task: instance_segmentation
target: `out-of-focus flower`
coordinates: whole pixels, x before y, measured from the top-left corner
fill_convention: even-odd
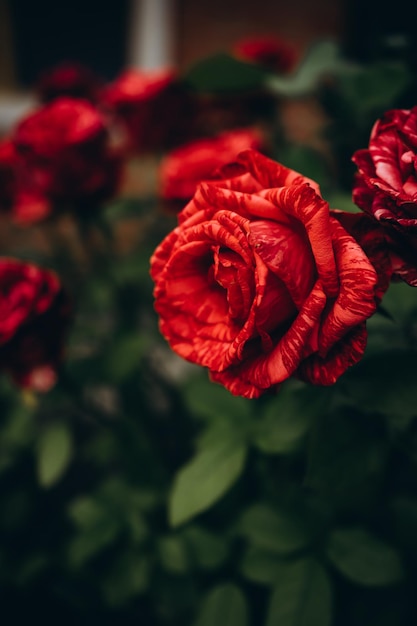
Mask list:
[[[409,110],[389,110],[373,125],[368,148],[354,152],[353,159],[358,169],[353,191],[353,199],[357,206],[377,220],[384,229],[390,248],[394,273],[411,285],[417,286],[417,106]]]
[[[145,153],[161,149],[180,115],[182,102],[180,92],[176,82],[176,74],[171,68],[156,70],[146,70],[129,69],[125,71],[112,83],[103,89],[100,99],[101,105],[110,115],[114,123],[118,125],[124,135],[122,143],[127,151],[138,153]]]
[[[13,205],[16,186],[16,170],[17,156],[14,144],[8,137],[0,143],[0,212],[9,212]]]
[[[257,37],[247,37],[237,41],[233,47],[232,51],[235,56],[243,61],[255,63],[274,73],[281,74],[285,74],[293,70],[298,59],[298,55],[294,47],[289,43],[283,39],[273,36],[261,36]]]
[[[362,358],[366,343],[366,320],[375,312],[382,285],[376,270],[362,248],[331,213],[314,182],[254,151],[245,151],[238,156],[237,162],[224,168],[224,179],[200,184],[194,197],[178,216],[178,226],[158,246],[151,259],[151,275],[154,281],[155,308],[160,317],[160,329],[174,351],[187,360],[209,368],[211,379],[222,384],[234,394],[250,398],[257,397],[269,389],[276,389],[282,381],[293,375],[315,384],[328,385],[333,383],[352,365]]]
[[[68,298],[63,289],[58,278],[54,272],[13,258],[1,258],[0,263],[0,370],[8,373],[19,386],[45,392],[56,382],[58,368],[62,359],[64,341],[71,316]]]
[[[86,211],[96,208],[99,204],[111,197],[117,190],[120,176],[120,159],[110,146],[108,133],[104,119],[98,110],[90,103],[84,100],[62,97],[43,106],[22,120],[18,125],[12,137],[17,154],[16,175],[16,193],[13,211],[16,222],[29,223],[45,218],[57,209],[70,207],[77,210]]]
[[[91,69],[77,62],[65,62],[48,70],[41,74],[35,87],[35,91],[42,102],[49,102],[59,97],[64,96],[86,99],[95,103],[98,93],[101,86],[101,82]]]
[[[187,201],[191,199],[201,181],[208,180],[217,177],[219,167],[233,161],[240,151],[251,148],[262,152],[265,143],[261,134],[258,130],[249,128],[226,131],[216,136],[192,141],[177,148],[168,153],[161,161],[159,173],[160,185],[160,194],[163,199],[171,201],[179,201],[182,208]]]

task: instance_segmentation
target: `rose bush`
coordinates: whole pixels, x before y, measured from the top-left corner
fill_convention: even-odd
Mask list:
[[[32,388],[41,391],[47,391],[56,381],[56,372],[62,357],[64,340],[71,316],[69,302],[60,282],[55,273],[32,264],[11,258],[1,258],[0,263],[0,282],[1,304],[0,327],[0,370],[7,372],[19,386]]]
[[[295,66],[297,59],[297,53],[294,47],[288,42],[278,37],[272,36],[263,36],[261,37],[246,37],[236,42],[233,48],[233,53],[237,58],[257,64],[277,74],[285,74],[291,71]]]
[[[254,151],[243,151],[235,163],[224,168],[222,180],[201,184],[192,200],[179,215],[179,224],[156,249],[151,260],[151,275],[155,283],[155,308],[159,315],[161,332],[179,355],[209,369],[212,380],[222,383],[234,394],[254,398],[293,375],[315,384],[330,385],[363,355],[366,343],[366,319],[374,313],[381,291],[377,272],[361,247],[329,211],[328,204],[321,198],[317,185],[308,179]]]
[[[110,115],[113,124],[119,128],[123,148],[128,152],[143,154],[157,150],[169,142],[171,135],[181,132],[181,110],[186,103],[176,80],[176,74],[171,68],[163,68],[158,70],[143,70],[129,69],[124,72],[102,90],[100,97],[100,103],[103,109]],[[179,125],[179,129],[174,128]]]
[[[417,229],[417,106],[409,110],[391,110],[386,112],[375,124],[372,130],[368,148],[355,151],[353,158],[358,170],[353,190],[353,199],[357,206],[377,220],[383,226],[391,251],[391,256],[395,274],[413,286],[417,286],[417,247],[415,242]]]
[[[184,205],[194,194],[199,183],[204,180],[209,180],[216,177],[218,168],[233,160],[240,151],[251,148],[261,151],[265,143],[261,135],[256,129],[237,129],[224,132],[212,137],[191,141],[169,152],[161,161],[159,171],[159,193],[164,200],[178,200]]]
[[[120,175],[119,157],[110,146],[108,133],[104,118],[92,104],[84,100],[63,97],[46,104],[24,118],[17,126],[11,138],[17,154],[15,169],[16,184],[13,211],[16,221],[23,223],[36,222],[46,217],[59,208],[73,207],[82,210],[90,210],[113,195],[118,187]]]

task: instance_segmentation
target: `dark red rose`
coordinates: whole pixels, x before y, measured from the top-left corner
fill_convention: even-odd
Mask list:
[[[294,68],[297,61],[298,55],[294,47],[284,40],[278,37],[272,36],[261,36],[259,37],[250,37],[244,38],[235,43],[233,50],[234,55],[241,60],[258,64],[266,69],[278,74],[285,74],[289,72]]]
[[[15,195],[16,183],[16,167],[17,157],[15,148],[13,142],[9,139],[4,139],[0,144],[0,212],[9,212],[13,205]]]
[[[35,86],[35,90],[39,98],[43,102],[49,102],[59,97],[64,96],[86,99],[92,102],[96,101],[101,82],[91,69],[77,62],[65,62],[41,74],[40,78]]]
[[[312,181],[254,151],[245,151],[238,156],[237,163],[224,169],[225,179],[201,184],[193,198],[178,216],[178,227],[168,235],[156,249],[151,259],[151,275],[154,281],[155,309],[159,315],[161,331],[175,351],[185,359],[208,368],[212,379],[222,384],[234,394],[250,398],[257,397],[269,389],[275,389],[292,374],[315,384],[328,385],[333,383],[352,365],[361,360],[366,344],[366,320],[375,312],[379,294],[377,272],[361,247],[332,214]]]
[[[17,194],[13,210],[16,221],[26,223],[40,220],[59,208],[69,207],[84,210],[95,208],[101,203],[109,198],[116,192],[120,174],[120,159],[110,148],[108,134],[103,117],[95,107],[88,101],[62,97],[43,106],[22,120],[18,125],[12,138],[18,155],[17,178]]]
[[[124,136],[122,143],[127,151],[144,153],[160,149],[170,131],[171,124],[176,118],[179,112],[178,108],[180,104],[176,86],[176,75],[172,69],[146,70],[129,69],[124,72],[112,83],[103,90],[100,99],[102,107],[112,116],[114,123],[118,124]]]
[[[235,129],[237,130],[226,131],[216,136],[192,141],[173,150],[162,159],[159,170],[160,190],[161,197],[166,200],[180,200],[183,206],[193,196],[199,183],[216,177],[218,168],[233,161],[238,153],[246,149],[262,150],[264,142],[260,132],[254,129]]]
[[[391,257],[395,275],[412,285],[417,287],[417,112],[417,106],[409,110],[390,110],[376,122],[372,130],[368,148],[356,151],[352,158],[358,169],[353,190],[353,199],[357,206],[377,220],[384,229],[390,247]]]
[[[68,299],[55,273],[32,264],[10,258],[2,258],[0,262],[0,292],[1,296],[0,313],[0,370],[8,373],[19,386],[31,388],[40,391],[47,391],[56,381],[58,368],[62,358],[64,340],[70,319],[70,309]]]

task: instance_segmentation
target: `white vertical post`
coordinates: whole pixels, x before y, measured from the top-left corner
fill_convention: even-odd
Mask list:
[[[128,58],[129,66],[149,70],[174,65],[174,0],[131,0],[131,8]]]

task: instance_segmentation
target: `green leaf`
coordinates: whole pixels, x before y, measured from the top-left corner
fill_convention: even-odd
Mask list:
[[[323,155],[316,150],[308,146],[297,143],[291,143],[287,145],[277,145],[276,160],[288,167],[303,174],[318,183],[322,189],[329,185],[330,179],[329,165]]]
[[[88,496],[81,496],[69,504],[68,513],[73,522],[81,529],[85,529],[94,527],[103,519],[103,506],[93,498]]]
[[[117,520],[106,519],[100,524],[94,527],[84,529],[71,540],[68,545],[68,560],[70,567],[79,568],[83,566],[92,558],[113,544],[120,532],[120,525]]]
[[[347,394],[361,409],[379,412],[385,415],[403,416],[412,417],[417,415],[417,352],[412,350],[392,349],[387,349],[382,354],[376,353],[368,356],[346,373],[341,383]]]
[[[208,508],[224,495],[239,477],[244,467],[247,450],[247,445],[237,436],[233,436],[233,430],[223,438],[212,438],[208,447],[202,448],[192,460],[180,470],[175,479],[169,502],[169,518],[172,526],[178,526]]]
[[[216,568],[223,564],[228,554],[228,548],[226,539],[218,534],[215,534],[199,526],[190,526],[184,529],[183,536],[188,545],[190,554],[195,561],[197,565],[203,569],[211,570]]]
[[[191,67],[184,77],[185,82],[191,87],[198,91],[212,93],[232,93],[256,90],[263,86],[268,75],[261,67],[254,64],[243,62],[223,52],[200,61]]]
[[[123,605],[130,599],[143,593],[148,589],[151,568],[148,556],[142,552],[137,553],[133,552],[128,552],[121,555],[112,566],[107,574],[99,579],[99,583],[102,588],[104,597],[107,604],[113,607],[118,607]]]
[[[234,396],[222,386],[213,383],[206,377],[197,377],[192,379],[183,387],[183,397],[189,409],[196,417],[205,419],[228,418],[235,416],[240,418],[249,416],[251,409],[250,401]]]
[[[295,73],[285,77],[277,76],[270,76],[267,81],[267,86],[274,94],[292,97],[308,94],[316,88],[320,80],[325,76],[334,74],[346,65],[346,61],[343,61],[340,56],[339,48],[334,42],[323,40],[314,44],[303,59]]]
[[[368,510],[373,506],[381,488],[381,484],[385,477],[385,471],[388,455],[388,445],[385,428],[382,420],[357,412],[350,406],[331,409],[317,419],[309,440],[307,473],[305,479],[305,486],[312,489],[328,502],[328,506],[336,510]]]
[[[240,567],[240,571],[243,576],[249,580],[256,583],[266,585],[274,585],[281,575],[282,569],[282,559],[275,554],[250,545],[244,554]]]
[[[361,211],[359,209],[353,202],[351,193],[345,193],[341,191],[337,191],[327,195],[326,198],[329,204],[331,209],[335,209],[351,213],[357,213]]]
[[[329,578],[326,572],[320,564],[311,559],[304,559],[299,561],[282,564],[281,573],[271,597],[267,615],[266,626],[330,626],[332,615],[332,595]]]
[[[255,424],[253,444],[265,453],[290,453],[297,449],[304,440],[311,426],[316,415],[322,411],[327,400],[318,388],[303,388],[294,390],[292,386],[284,385],[277,396],[269,402],[265,411],[260,420]]]
[[[300,550],[308,545],[312,538],[312,533],[305,520],[287,511],[274,509],[264,504],[256,504],[245,511],[240,521],[239,528],[241,534],[245,536],[250,543],[260,549],[279,554],[285,555]]]
[[[190,566],[188,553],[186,544],[183,538],[179,536],[165,536],[159,538],[157,543],[159,556],[162,566],[165,570],[174,574],[183,574],[187,572]]]
[[[353,66],[339,76],[339,85],[344,98],[349,104],[356,115],[366,116],[380,111],[381,113],[394,102],[403,93],[410,83],[411,76],[404,64],[388,61],[380,61],[368,66]]]
[[[210,591],[203,602],[200,612],[194,626],[247,626],[249,622],[247,604],[244,595],[237,586],[229,583],[218,586]]]
[[[72,457],[73,451],[73,443],[71,431],[67,425],[63,423],[49,425],[42,433],[37,443],[36,454],[37,470],[38,480],[41,486],[46,487],[50,487],[60,480],[67,469]]]
[[[344,575],[352,581],[362,586],[389,586],[400,582],[404,576],[403,566],[399,554],[395,549],[360,527],[351,529],[340,529],[332,531],[327,547],[327,555],[332,564]]]
[[[103,216],[109,221],[113,221],[135,217],[145,217],[150,215],[156,208],[157,200],[154,196],[148,198],[130,197],[120,197],[110,203],[105,207]]]
[[[149,337],[138,332],[136,332],[119,338],[109,349],[104,358],[104,368],[105,372],[112,382],[117,383],[122,382],[138,368],[142,357],[149,344]]]
[[[417,535],[416,531],[417,525],[417,500],[409,497],[397,496],[391,505],[396,544],[409,555],[411,554],[415,557],[417,554]]]

